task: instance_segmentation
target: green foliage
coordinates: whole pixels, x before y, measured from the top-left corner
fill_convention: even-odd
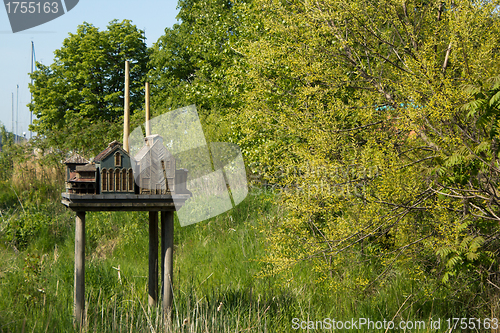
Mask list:
[[[403,269],[413,281],[450,281],[451,274],[463,276],[452,280],[462,286],[465,294],[482,293],[486,278],[498,260],[498,204],[497,143],[498,87],[485,80],[499,74],[500,23],[496,1],[472,5],[467,1],[353,1],[333,0],[318,2],[259,0],[253,4],[259,9],[256,22],[266,32],[240,44],[239,52],[245,55],[242,66],[233,69],[232,84],[239,87],[244,82],[243,104],[234,116],[235,137],[252,165],[252,171],[260,175],[269,183],[283,190],[280,199],[284,211],[270,227],[263,227],[270,243],[264,260],[269,264],[267,274],[290,273],[294,266],[304,260],[313,262],[319,276],[318,281],[326,281],[332,290],[377,287],[394,268]],[[377,273],[374,280],[360,276],[358,281],[346,277],[347,285],[340,283],[337,277],[345,266],[355,267],[365,260],[371,260]],[[480,86],[472,94],[463,85]],[[364,259],[352,260],[361,252]]]
[[[148,51],[142,32],[128,20],[120,22],[115,20],[110,22],[106,31],[100,31],[91,24],[85,22],[77,27],[77,32],[65,39],[61,48],[55,51],[54,63],[49,66],[37,63],[37,70],[31,75],[35,82],[30,88],[34,98],[30,108],[36,116],[32,129],[45,138],[52,148],[76,150],[86,153],[101,151],[103,142],[109,142],[119,137],[123,117],[124,93],[124,74],[125,60],[130,60],[130,104],[131,112],[136,112],[143,109],[143,81],[148,61]]]
[[[52,248],[57,244],[63,241],[68,235],[70,231],[71,217],[63,208],[59,206],[44,204],[36,208],[30,205],[19,207],[19,209],[10,214],[5,214],[2,225],[2,231],[0,234],[0,240],[6,244],[14,247],[19,250],[24,250],[30,248],[37,248],[41,250],[47,250]]]
[[[149,77],[152,83],[152,106],[154,115],[195,103],[202,119],[206,136],[213,142],[223,141],[228,134],[229,129],[223,118],[234,108],[241,105],[240,90],[228,81],[233,66],[239,66],[242,56],[235,49],[243,39],[252,32],[249,1],[209,0],[211,1],[188,0],[179,2],[180,11],[177,18],[182,22],[164,30],[165,34],[152,47]]]
[[[69,232],[72,221],[71,215],[60,203],[60,196],[63,187],[62,178],[64,174],[60,165],[60,160],[56,154],[48,154],[44,156],[41,152],[37,157],[31,150],[29,145],[12,145],[2,151],[0,160],[4,158],[9,160],[3,172],[9,175],[9,179],[0,180],[0,243],[22,251],[31,248],[37,248],[41,250],[51,249],[66,238]]]
[[[11,183],[7,181],[1,181],[0,184],[0,209],[4,209],[9,208],[17,204],[17,199],[16,195],[14,191],[11,187]]]
[[[362,317],[381,320],[395,317],[395,321],[453,317],[470,315],[462,304],[450,298],[457,291],[441,288],[429,281],[421,283],[412,276],[400,270],[391,270],[389,275],[377,289],[364,292],[357,287],[337,291],[328,289],[328,283],[318,283],[321,272],[314,270],[314,263],[304,261],[292,270],[292,276],[254,277],[263,267],[258,259],[264,254],[266,241],[258,226],[262,224],[271,226],[274,218],[280,215],[279,207],[275,205],[276,195],[269,191],[262,193],[254,192],[233,210],[208,221],[182,228],[175,221],[174,282],[174,320],[172,329],[166,328],[159,309],[147,307],[147,232],[131,232],[128,224],[137,224],[142,229],[147,229],[147,214],[125,213],[87,213],[87,239],[100,239],[86,248],[86,330],[103,332],[130,331],[148,331],[153,327],[156,331],[231,332],[238,330],[280,332],[296,332],[291,328],[292,318],[319,319],[328,317],[345,320]],[[42,249],[34,245],[28,250],[16,254],[10,249],[0,245],[0,329],[4,331],[22,331],[22,327],[30,331],[50,331],[73,332],[73,303],[74,246],[72,229],[63,240],[51,248]],[[338,283],[350,287],[365,280],[374,279],[378,273],[378,263],[365,261],[365,265],[347,265],[333,273]],[[360,253],[352,254],[353,263],[366,256]],[[367,253],[378,250],[365,249]],[[38,238],[47,237],[41,233]]]
[[[267,187],[262,195],[249,198],[232,211],[202,223],[175,230],[175,330],[236,331],[240,330],[289,331],[292,317],[392,318],[469,317],[498,316],[497,293],[491,281],[499,262],[499,165],[498,161],[500,86],[499,68],[500,24],[497,1],[404,1],[328,0],[323,2],[260,0],[239,2],[186,0],[180,2],[179,24],[165,31],[151,51],[148,76],[153,86],[153,116],[195,102],[211,141],[235,141],[242,147],[250,169]],[[148,54],[138,30],[127,21],[112,24],[105,33],[86,23],[67,39],[50,67],[41,65],[34,75],[35,112],[39,117],[36,130],[47,137],[39,143],[49,151],[52,147],[92,152],[103,148],[95,144],[117,137],[121,113],[120,81],[124,57],[136,59],[133,83],[140,83]],[[156,309],[146,310],[147,217],[143,213],[88,213],[87,224],[89,330],[103,331],[159,329],[163,325]],[[25,299],[2,297],[14,291],[0,288],[2,308],[20,309],[9,300],[13,298],[49,324],[54,302],[39,291],[56,296],[60,280],[64,299],[72,298],[72,241],[68,234],[72,216],[52,218],[53,207],[40,205],[42,191],[25,191],[0,197],[9,209],[0,229],[3,244],[22,251],[23,257],[0,273],[1,286],[19,284]],[[65,259],[49,261],[36,252],[60,248]],[[62,323],[71,318],[71,303],[63,304]],[[0,322],[14,322],[15,314],[0,311]],[[140,110],[140,85],[134,87],[135,109]],[[9,194],[10,182],[0,183]],[[8,329],[17,330],[22,324],[13,323]]]
[[[11,133],[7,132],[4,125],[0,123],[0,180],[5,181],[11,179],[12,174],[13,160],[12,161],[13,136]]]

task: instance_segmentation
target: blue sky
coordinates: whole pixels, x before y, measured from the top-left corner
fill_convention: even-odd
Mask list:
[[[15,34],[12,32],[5,7],[0,9],[0,121],[10,132],[12,125],[12,93],[14,93],[14,122],[16,121],[17,103],[17,96],[16,85],[19,85],[19,107],[17,129],[17,134],[22,135],[25,131],[29,137],[30,112],[26,105],[30,102],[30,93],[28,87],[30,80],[28,74],[31,69],[31,41],[35,43],[35,52],[37,61],[47,65],[52,64],[54,56],[53,52],[61,47],[64,39],[71,33],[75,33],[77,26],[85,21],[92,24],[101,30],[105,30],[109,22],[115,19],[121,20],[130,19],[140,30],[145,30],[148,46],[152,46],[164,32],[164,28],[171,27],[176,23],[177,8],[177,0],[145,0],[141,1],[125,0],[108,0],[104,1],[90,0],[80,0],[74,9],[62,16],[44,24]],[[16,123],[14,123],[14,133],[16,130]]]

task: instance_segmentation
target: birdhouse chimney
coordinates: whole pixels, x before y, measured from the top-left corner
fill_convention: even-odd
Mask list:
[[[128,140],[130,128],[130,119],[129,121],[130,113],[130,103],[129,80],[129,61],[125,61],[125,85],[124,108],[124,121],[123,144],[123,149],[128,152],[129,152],[129,144]]]
[[[150,136],[151,135],[150,122],[150,95],[149,82],[146,82],[145,91],[145,107],[146,115],[145,119],[146,123],[146,136]]]

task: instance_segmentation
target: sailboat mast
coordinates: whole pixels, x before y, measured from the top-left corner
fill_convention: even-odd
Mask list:
[[[31,41],[32,46],[31,49],[31,74],[33,74],[34,56],[34,43],[35,42]],[[32,108],[30,108],[30,140],[32,137],[32,132],[31,127],[32,123],[33,113]],[[31,89],[30,90],[30,99],[31,105],[33,102],[33,95]],[[33,79],[31,75],[31,86],[33,86]]]
[[[17,89],[16,104],[16,131],[15,142],[18,143],[18,139],[17,135],[18,131],[18,124],[19,106],[19,85],[17,85]]]
[[[14,135],[14,94],[12,91],[12,114],[11,121],[12,119],[11,124],[12,122],[11,127],[11,134]]]

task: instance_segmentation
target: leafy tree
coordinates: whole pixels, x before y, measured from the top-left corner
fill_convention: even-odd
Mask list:
[[[224,131],[221,125],[221,120],[241,102],[240,91],[230,84],[228,78],[231,69],[235,66],[240,66],[241,55],[235,49],[241,40],[254,30],[248,29],[249,21],[248,11],[251,6],[247,1],[237,1],[217,0],[211,1],[191,0],[179,1],[180,9],[178,19],[182,22],[164,30],[165,34],[155,44],[152,50],[149,76],[152,83],[152,95],[153,113],[159,114],[171,109],[196,104],[198,111],[208,128],[206,132],[213,140],[223,140]]]
[[[9,146],[13,144],[14,138],[13,134],[7,131],[4,125],[0,123],[0,151],[1,151],[3,146]]]
[[[498,207],[496,203],[497,175],[497,85],[485,87],[484,81],[499,74],[500,25],[497,1],[354,1],[330,0],[315,2],[257,0],[255,6],[263,9],[259,19],[267,33],[237,50],[244,55],[249,70],[234,75],[234,84],[246,79],[248,86],[239,116],[240,143],[255,170],[283,189],[283,203],[290,211],[269,232],[271,273],[285,271],[301,260],[315,260],[317,269],[333,288],[339,287],[349,274],[342,267],[352,267],[353,262],[372,260],[378,263],[380,277],[395,267],[404,268],[416,282],[434,278],[445,281],[452,276],[465,285],[464,292],[471,286],[484,287],[493,262],[498,262]],[[358,277],[355,288],[373,286],[373,274]],[[465,89],[468,84],[484,88]]]
[[[142,32],[128,20],[120,22],[110,21],[106,31],[102,31],[90,24],[85,22],[77,28],[77,32],[65,39],[61,48],[55,51],[54,64],[47,66],[37,62],[37,70],[31,75],[35,82],[30,88],[33,94],[33,101],[29,106],[37,117],[31,129],[47,139],[49,145],[55,148],[95,152],[100,150],[106,142],[118,139],[122,121],[124,100],[124,72],[125,60],[131,61],[130,78],[130,98],[131,112],[143,109],[143,78],[146,73],[148,58],[148,51]]]

